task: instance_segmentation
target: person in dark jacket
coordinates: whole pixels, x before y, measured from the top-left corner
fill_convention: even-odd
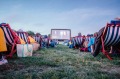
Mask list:
[[[93,56],[96,57],[99,53],[102,45],[101,38],[102,35],[105,27],[104,27],[100,29],[99,32],[98,31],[95,39],[95,44],[93,45],[94,51],[93,52]]]

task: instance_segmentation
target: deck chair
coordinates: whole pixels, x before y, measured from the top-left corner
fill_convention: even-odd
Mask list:
[[[33,46],[33,51],[35,51],[39,49],[40,48],[40,44],[36,41],[35,40],[33,36],[28,36],[29,40],[30,40],[30,44],[34,45]]]
[[[77,36],[74,38],[76,42],[76,46],[75,44],[76,48],[79,48],[80,44],[79,43],[78,36]]]
[[[2,23],[1,25],[0,23],[0,26],[4,32],[5,38],[7,45],[12,47],[11,51],[10,51],[9,55],[5,56],[8,57],[10,57],[11,58],[16,51],[16,47],[15,49],[16,45],[16,44],[20,44],[20,42],[19,38],[13,30],[11,29],[9,24]]]
[[[78,46],[78,48],[81,46],[83,38],[82,36],[76,36],[75,39],[76,43]]]
[[[77,45],[78,44],[79,45],[78,37],[76,35],[75,40]]]
[[[108,59],[112,60],[112,59],[109,54],[105,49],[105,47],[112,46],[118,46],[116,45],[120,44],[120,24],[107,24],[101,37],[102,47],[102,52]]]
[[[33,51],[37,49],[34,49],[34,45],[32,44],[30,44],[30,40],[27,32],[19,31],[16,32],[19,37],[23,40],[24,40],[25,44],[23,44],[19,45],[18,43],[17,48],[18,52],[17,50],[18,56],[19,57],[23,57],[32,56]],[[21,51],[22,50],[24,51]]]
[[[82,36],[78,36],[78,42],[80,46],[81,46],[83,38]]]
[[[28,37],[28,33],[26,32],[20,32],[18,31],[16,32],[19,37],[24,40],[26,44],[30,44],[30,41]]]
[[[85,47],[86,45],[86,43],[84,43],[88,40],[87,36],[80,36],[79,39],[80,43],[80,47],[79,50],[85,52],[89,51],[86,49],[89,49]],[[84,39],[84,40],[83,41],[83,39]]]
[[[71,39],[74,49],[76,46],[76,42],[75,37],[72,37]]]
[[[38,44],[40,44],[40,49],[41,47],[42,39],[40,35],[38,36],[37,35],[33,36],[33,37]]]

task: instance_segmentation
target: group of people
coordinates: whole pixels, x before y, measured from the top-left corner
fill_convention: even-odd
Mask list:
[[[92,52],[93,52],[93,45],[95,41],[95,36],[96,38],[97,33],[93,34],[88,34],[86,37],[85,35],[81,36],[83,35],[72,38],[71,39],[69,42],[69,48],[77,48],[81,50],[79,51]],[[80,41],[80,43],[77,43],[77,41]],[[73,41],[73,39],[74,39],[74,40]]]
[[[76,37],[72,37],[71,40],[68,40],[68,44],[66,44],[70,47],[68,48],[78,48],[81,50],[79,51],[91,52],[95,58],[97,56],[101,50],[102,46],[101,36],[102,36],[105,29],[105,27],[102,28],[97,32],[93,34],[88,34],[87,36],[83,35],[82,37],[81,33],[78,34],[80,35]],[[2,65],[8,63],[8,61],[4,58],[5,57],[1,54],[7,51],[6,41],[5,40],[5,36],[3,31],[0,27],[0,65]],[[41,42],[41,46],[42,48],[46,47],[44,48],[52,47],[56,47],[56,46],[58,43],[58,41],[53,39],[51,39],[47,36],[43,36],[45,37],[42,37]],[[110,46],[109,49],[109,53],[114,53],[112,52],[116,53],[119,53],[120,55],[120,42],[117,42],[119,43],[115,46]],[[118,21],[111,21],[111,24],[119,24],[120,26],[120,18],[118,19],[116,20]],[[120,40],[119,38],[118,41]]]
[[[102,28],[97,32],[93,34],[88,34],[87,36],[83,35],[83,37],[80,32],[79,35],[80,36],[75,37],[72,38],[69,43],[69,48],[78,48],[81,50],[79,51],[91,52],[94,57],[95,57],[99,54],[102,49],[102,43],[101,38],[104,32],[105,28],[104,26],[103,28]],[[119,41],[118,44],[112,46],[111,44],[110,46],[106,48],[109,54],[116,54],[120,55],[120,43]],[[120,25],[120,17],[119,19],[111,21],[110,24],[116,25],[116,24]],[[78,38],[81,37],[82,39],[81,43],[78,45],[75,39],[76,38]],[[120,40],[118,37],[118,41]],[[90,40],[87,39],[88,37],[89,39]],[[115,34],[114,31],[113,33]],[[119,36],[119,31],[118,34]],[[117,39],[116,37],[115,39]],[[75,40],[72,40],[73,39]]]
[[[58,43],[59,42],[55,39],[51,39],[46,35],[42,37],[41,44],[41,48],[47,48],[52,47],[56,47],[56,46]]]

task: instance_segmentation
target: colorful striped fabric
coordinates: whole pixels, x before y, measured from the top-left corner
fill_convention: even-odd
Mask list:
[[[4,32],[5,38],[7,45],[12,46],[14,42],[14,40],[10,30],[7,26],[3,25],[0,26]]]
[[[76,44],[75,37],[72,37],[71,41],[74,47]]]
[[[28,39],[28,34],[25,32],[17,32],[18,36],[25,41],[26,44],[30,43]]]
[[[80,45],[81,45],[83,38],[81,35],[79,38],[78,36],[78,41]]]
[[[105,46],[114,46],[120,43],[120,25],[112,25],[108,27],[107,30],[107,31],[104,42]]]
[[[39,43],[40,45],[41,41],[41,36],[34,36],[33,39],[34,37],[35,41]]]
[[[78,37],[75,37],[76,44],[79,45]]]
[[[20,44],[20,42],[19,38],[14,31],[14,30],[11,29],[9,25],[10,24],[3,23],[1,24],[0,25],[0,26],[4,32],[6,43],[8,46],[12,47],[10,51],[9,55],[5,56],[8,57],[12,57],[13,55],[16,51],[16,44]]]
[[[71,39],[73,46],[75,46],[80,47],[82,43],[83,39],[83,37],[81,36],[75,36],[77,37],[72,37]]]
[[[109,53],[105,50],[105,46],[106,47],[110,46],[108,47],[113,46],[118,46],[120,43],[120,24],[107,24],[107,25],[104,30],[102,37],[101,35],[102,46],[102,50],[103,54],[105,54],[108,59],[112,60],[112,59],[109,55]]]

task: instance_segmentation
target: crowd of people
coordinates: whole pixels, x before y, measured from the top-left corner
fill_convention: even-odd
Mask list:
[[[88,34],[86,37],[85,35],[81,36],[83,35],[71,38],[71,40],[69,42],[69,48],[77,48],[81,50],[79,51],[92,52],[93,52],[93,47],[95,40],[96,35],[97,37],[97,33],[93,34]],[[80,41],[82,42],[78,43],[76,42],[80,40]],[[78,39],[77,40],[77,38],[78,38]],[[79,38],[80,38],[80,39],[79,40]],[[73,39],[75,40],[72,40]]]
[[[43,48],[56,47],[58,43],[59,42],[55,39],[51,39],[46,35],[44,35],[41,40],[42,40],[41,43],[41,48]]]
[[[101,51],[102,49],[102,43],[101,38],[105,30],[105,27],[101,28],[98,32],[96,32],[93,34],[88,34],[87,36],[83,35],[83,37],[81,33],[78,34],[78,36],[70,38],[72,39],[70,40],[69,41],[69,48],[77,48],[81,50],[79,51],[90,52],[91,52],[94,57],[96,57],[100,52],[100,51],[103,52],[105,52],[103,51],[105,50]],[[111,38],[111,40],[110,40],[108,41],[110,42],[112,40],[115,40],[117,39],[118,41],[116,45],[112,45],[112,42],[110,46],[106,47],[106,48],[110,55],[111,54],[116,54],[120,55],[120,42],[119,41],[120,39],[114,38],[115,39],[112,39],[113,37],[112,38],[113,35],[112,33]],[[120,19],[117,18],[117,20],[113,20],[110,22],[111,26],[116,25],[114,26],[118,25],[119,27],[120,23]],[[113,31],[114,35],[115,35],[115,33]],[[116,33],[118,35],[117,33],[120,33],[118,32]],[[113,28],[112,30],[114,30]],[[119,31],[119,28],[118,29]]]
[[[69,47],[70,48],[79,49],[81,51],[87,52],[91,52],[94,57],[96,57],[99,53],[101,50],[103,45],[102,44],[103,41],[101,39],[102,36],[106,28],[107,27],[105,27],[101,28],[98,32],[96,32],[93,34],[88,34],[87,36],[83,35],[80,33],[79,32],[78,36],[73,37],[72,36],[70,40],[66,40],[65,42],[65,44],[66,42]],[[5,57],[1,54],[5,52],[6,52],[9,47],[5,45],[7,44],[7,43],[5,39],[7,36],[3,34],[5,33],[2,29],[1,27],[0,29],[0,65],[2,65],[8,63],[7,59],[5,59]],[[58,40],[54,39],[50,39],[50,37],[46,35],[43,36],[39,34],[40,35],[36,34],[35,36],[38,37],[40,36],[40,41],[37,43],[39,43],[41,48],[43,48],[56,47],[57,43],[58,45]],[[119,39],[120,41],[119,37],[120,38],[119,34],[117,34],[118,36],[117,42],[118,41],[116,45],[112,45],[112,42],[111,45],[109,48],[108,46],[109,54],[114,53],[119,53],[120,55],[120,43]],[[120,18],[114,21],[111,21],[111,24],[116,25],[117,23],[119,27],[120,24]],[[34,36],[32,36],[29,35],[29,39],[32,39],[33,42],[37,40],[34,40]],[[21,38],[20,41],[25,43],[25,40],[24,42]],[[13,38],[11,37],[7,38],[9,39]],[[115,32],[118,33],[120,32],[120,31]],[[7,31],[8,33],[11,31]],[[116,39],[115,37],[113,40]],[[8,35],[10,35],[9,33]],[[118,29],[119,31],[119,28]],[[112,40],[112,37],[111,38]],[[104,50],[103,51],[104,53]]]

